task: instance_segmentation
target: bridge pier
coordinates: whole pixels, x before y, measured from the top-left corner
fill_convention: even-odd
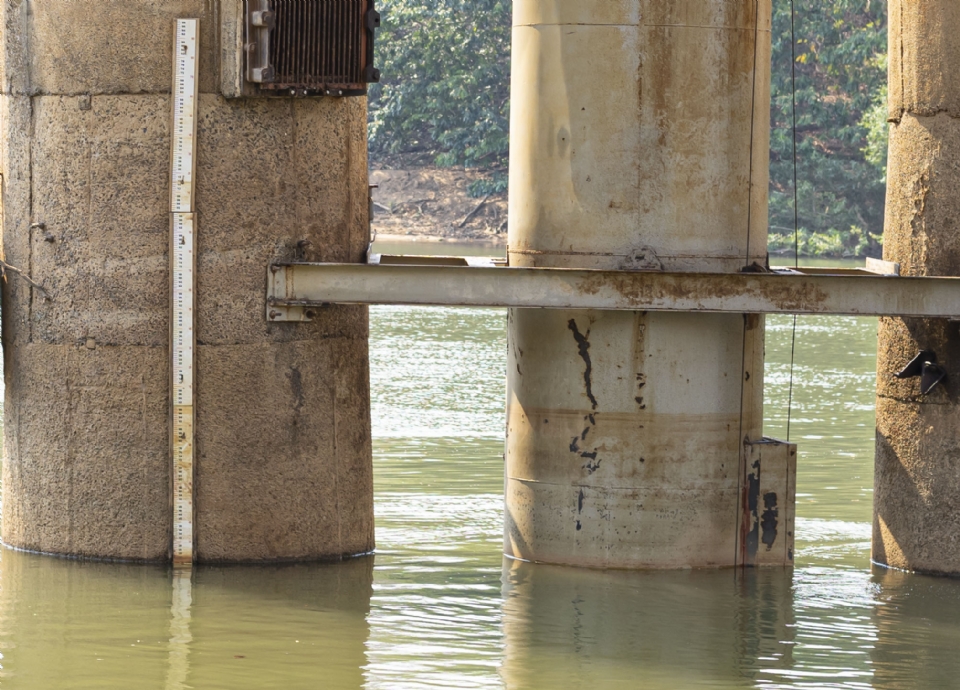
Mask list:
[[[360,261],[368,244],[365,100],[361,99],[225,99],[222,74],[236,39],[238,0],[119,0],[92,7],[72,0],[2,1],[2,98],[3,249],[6,261],[28,272],[48,290],[50,300],[11,274],[2,288],[5,393],[2,539],[9,546],[40,552],[111,559],[166,560],[171,548],[169,172],[173,30],[175,17],[200,18],[200,84],[197,183],[198,238],[195,519],[196,553],[200,561],[312,560],[365,552],[373,548],[366,307],[333,307],[308,324],[264,322],[265,265],[279,259]]]
[[[620,270],[734,272],[751,263],[766,264],[771,2],[704,0],[664,3],[651,0],[518,0],[514,5],[509,248],[510,266]],[[519,559],[598,567],[643,568],[732,565],[749,561],[749,511],[756,511],[756,497],[746,497],[752,469],[745,466],[745,444],[762,438],[763,316],[511,309],[509,314],[505,554]],[[770,509],[785,516],[794,489],[781,484]]]
[[[872,558],[876,563],[902,569],[945,574],[960,574],[960,408],[960,330],[955,319],[880,318],[877,372],[877,434]],[[883,258],[900,263],[903,276],[960,276],[960,56],[955,37],[960,27],[960,10],[954,2],[942,0],[920,3],[892,0],[889,4],[889,106],[890,134]],[[893,378],[921,349],[934,352],[949,378],[926,395],[920,393],[919,378]]]

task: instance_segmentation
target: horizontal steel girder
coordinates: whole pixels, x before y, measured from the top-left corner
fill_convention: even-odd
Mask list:
[[[318,308],[328,304],[369,304],[699,312],[817,314],[960,318],[960,277],[902,277],[872,273],[861,269],[780,269],[759,273],[670,273],[650,271],[614,271],[500,267],[486,261],[486,265],[412,265],[305,263],[273,264],[268,269],[267,319],[271,321],[310,320]]]

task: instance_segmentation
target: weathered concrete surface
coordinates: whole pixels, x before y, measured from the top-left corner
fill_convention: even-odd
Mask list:
[[[937,573],[960,573],[960,406],[960,329],[955,321],[882,318],[879,330],[877,389],[877,436],[872,557],[876,562],[898,568]],[[906,113],[891,128],[884,248],[884,259],[900,262],[902,275],[960,276],[960,121],[946,111],[931,116]],[[920,395],[918,378],[899,380],[892,376],[924,348],[935,351],[949,378],[926,396]],[[939,72],[936,62],[912,66]],[[891,43],[897,39],[891,28]],[[897,77],[891,71],[891,84]]]
[[[105,0],[93,6],[84,2],[5,0],[6,59],[2,74],[4,90],[17,94],[128,94],[169,92],[173,66],[171,26],[177,17],[200,18],[200,90],[211,94],[219,86],[220,20],[222,3],[217,0]]]
[[[936,573],[960,573],[960,406],[960,329],[948,320],[880,319],[877,388],[877,437],[872,558],[878,563],[904,569]],[[960,72],[960,47],[955,39],[960,28],[960,6],[947,0],[920,3],[894,0],[889,3],[890,100],[889,113],[891,123],[883,258],[901,263],[902,275],[960,276]],[[918,379],[897,380],[894,375],[922,349],[934,350],[949,379],[926,396],[920,396]]]
[[[3,541],[24,549],[89,556],[149,560],[168,558],[171,524],[169,410],[169,131],[174,17],[200,17],[202,30],[197,192],[198,229],[196,536],[199,560],[233,561],[332,558],[369,551],[373,545],[366,309],[335,307],[310,324],[267,324],[263,317],[266,265],[276,259],[360,261],[367,244],[367,172],[363,100],[225,100],[219,93],[219,3],[204,1],[107,2],[94,11],[69,0],[35,3],[3,2],[3,94],[0,100],[3,188],[3,246],[7,262],[29,271],[49,291],[49,301],[14,277],[4,285],[3,312],[6,388]]]
[[[930,115],[945,112],[954,117],[960,117],[960,44],[957,40],[957,30],[960,25],[960,5],[950,0],[888,0],[889,70],[889,95],[888,110],[891,121],[899,121],[903,114]]]
[[[735,271],[750,262],[766,259],[769,110],[770,4],[723,0],[583,2],[576,0],[525,0],[515,3],[513,66],[511,160],[518,175],[511,175],[510,234],[509,251],[512,265],[594,268],[643,267],[654,263],[669,271]],[[754,64],[767,76],[755,79]]]
[[[770,3],[706,0],[665,3],[649,0],[523,0],[514,4],[509,256],[511,266],[686,271],[733,271],[766,258],[769,100]],[[741,561],[743,442],[762,437],[763,317],[514,309],[509,314],[505,553],[521,559],[598,567],[647,568],[732,565]]]

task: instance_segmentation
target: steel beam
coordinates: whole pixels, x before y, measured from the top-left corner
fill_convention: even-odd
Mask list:
[[[960,278],[880,276],[861,269],[783,269],[760,273],[716,274],[497,267],[473,262],[471,266],[307,263],[272,264],[268,270],[267,317],[269,321],[311,320],[317,309],[328,304],[371,304],[700,312],[816,314],[960,318]]]

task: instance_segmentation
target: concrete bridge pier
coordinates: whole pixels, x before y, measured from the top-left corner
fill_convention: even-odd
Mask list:
[[[771,1],[689,0],[667,3],[651,0],[517,0],[514,5],[509,254],[510,266],[655,271],[736,272],[748,264],[766,264]],[[750,477],[760,484],[760,465],[745,467],[745,446],[762,438],[763,318],[757,316],[513,309],[509,315],[505,553],[526,560],[599,567],[646,568],[732,565],[752,561],[758,542],[748,514],[759,510]],[[794,495],[784,476],[764,507],[773,529],[764,539],[787,538],[786,516]]]
[[[236,59],[239,0],[116,0],[94,6],[72,0],[2,1],[0,121],[4,258],[45,286],[49,299],[12,274],[2,286],[5,390],[2,541],[30,551],[108,559],[165,560],[171,556],[171,524],[169,183],[173,30],[175,17],[200,18],[200,83],[197,182],[198,239],[195,518],[196,554],[200,561],[313,560],[366,552],[373,548],[372,480],[367,362],[367,315],[365,307],[332,307],[310,323],[266,324],[263,313],[266,266],[276,259],[360,261],[368,243],[365,103],[363,99],[231,99],[229,65]]]
[[[901,569],[944,574],[960,574],[960,343],[960,327],[956,321],[907,318],[880,318],[877,384],[877,435],[872,559],[877,563]],[[900,263],[903,276],[960,276],[960,46],[955,39],[960,28],[960,6],[950,0],[922,2],[889,1],[889,106],[890,134],[883,258]],[[949,377],[927,394],[921,393],[919,378],[896,379],[894,375],[922,350],[932,351]]]

